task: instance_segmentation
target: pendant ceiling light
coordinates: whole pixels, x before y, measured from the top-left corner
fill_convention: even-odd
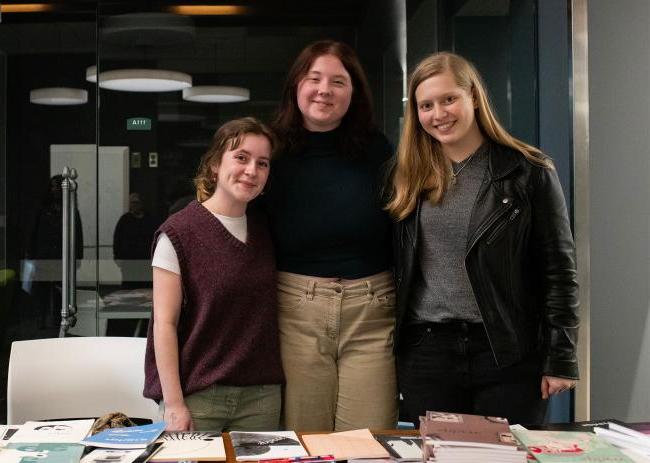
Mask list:
[[[177,46],[190,43],[195,39],[195,28],[192,18],[176,14],[156,12],[141,12],[116,15],[106,17],[102,30],[102,40],[113,45],[131,48],[143,46],[154,47]]]
[[[50,105],[79,105],[87,103],[88,97],[88,92],[82,89],[62,87],[51,87],[49,88],[43,88],[35,89],[30,91],[30,102],[35,104]]]
[[[95,83],[97,80],[97,65],[93,65],[86,68],[86,80],[89,82]]]
[[[120,69],[101,72],[99,75],[99,87],[112,90],[135,92],[158,92],[177,91],[191,87],[192,83],[192,77],[188,74],[176,71],[157,69]],[[96,66],[89,66],[86,71],[86,80],[90,82],[97,82],[97,70]]]
[[[198,86],[194,87],[183,89],[183,99],[189,101],[207,103],[228,103],[248,101],[250,100],[250,92],[247,88],[227,86]]]

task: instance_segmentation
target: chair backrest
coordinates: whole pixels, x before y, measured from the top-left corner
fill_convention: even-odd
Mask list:
[[[96,337],[44,339],[12,342],[8,373],[7,404],[7,424],[20,424],[29,420],[96,417],[112,412],[124,412],[128,417],[156,419],[158,407],[155,402],[142,396],[144,384],[144,358],[146,338]]]

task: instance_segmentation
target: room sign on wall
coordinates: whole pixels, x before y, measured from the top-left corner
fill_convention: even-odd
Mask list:
[[[133,117],[127,119],[127,130],[134,130],[151,131],[151,119],[144,117]]]

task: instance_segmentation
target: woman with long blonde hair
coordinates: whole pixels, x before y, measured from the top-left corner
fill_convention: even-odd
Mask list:
[[[392,180],[391,198],[387,208],[398,223],[396,234],[397,323],[395,341],[403,417],[418,423],[418,416],[429,410],[507,417],[511,423],[543,422],[548,397],[574,387],[578,376],[576,353],[578,322],[578,306],[575,253],[567,210],[558,177],[550,159],[538,149],[513,137],[501,126],[491,107],[483,81],[473,65],[461,56],[445,52],[432,55],[420,62],[411,76],[404,124]]]

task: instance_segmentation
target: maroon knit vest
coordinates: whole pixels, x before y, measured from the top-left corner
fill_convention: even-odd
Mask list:
[[[168,219],[155,233],[154,244],[162,231],[170,238],[179,259],[184,298],[178,325],[179,363],[181,386],[184,397],[214,384],[240,386],[284,383],[284,378],[281,366],[277,319],[275,265],[271,242],[266,225],[260,217],[248,215],[248,243],[243,243],[229,233],[217,218],[202,205],[195,201]],[[153,316],[149,325],[145,364],[145,379],[144,396],[156,400],[162,400],[161,387],[156,366],[153,339]]]

